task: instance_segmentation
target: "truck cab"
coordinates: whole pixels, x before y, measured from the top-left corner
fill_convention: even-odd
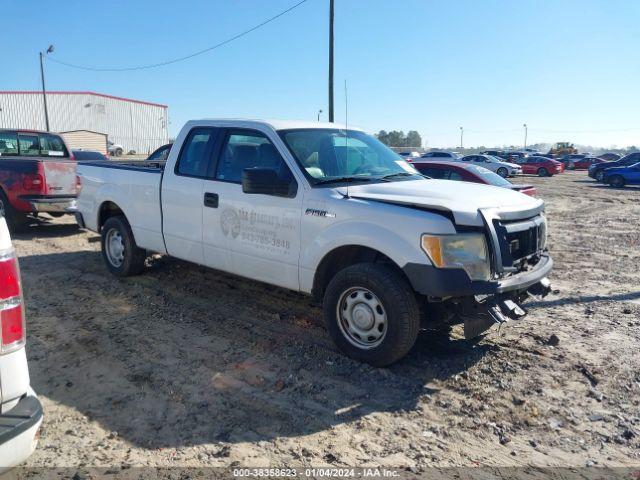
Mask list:
[[[117,276],[141,274],[148,251],[163,253],[226,272],[313,295],[323,303],[325,322],[335,342],[348,356],[379,366],[389,365],[407,354],[416,340],[421,321],[434,317],[430,312],[448,310],[451,321],[464,322],[467,336],[474,336],[495,324],[525,315],[518,303],[528,296],[548,293],[547,275],[553,263],[546,249],[546,221],[543,201],[497,187],[427,179],[401,157],[362,130],[329,123],[287,121],[203,120],[187,122],[171,149],[166,164],[160,167],[123,164],[86,164],[78,166],[82,187],[78,202],[78,223],[101,234],[103,255],[107,268]]]

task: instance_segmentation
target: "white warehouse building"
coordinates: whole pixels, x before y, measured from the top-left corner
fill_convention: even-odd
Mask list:
[[[125,152],[133,151],[143,154],[147,154],[164,144],[168,143],[168,109],[166,105],[130,99],[86,91],[48,91],[46,95],[50,128],[51,132],[64,132],[82,130],[106,134],[109,141],[123,146]],[[0,128],[19,129],[46,130],[42,91],[0,91]]]

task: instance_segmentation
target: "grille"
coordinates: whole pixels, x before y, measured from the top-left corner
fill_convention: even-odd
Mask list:
[[[546,236],[546,225],[544,219],[539,216],[531,219],[508,222],[498,220],[494,220],[494,226],[500,247],[502,264],[504,268],[514,267],[521,263],[522,260],[538,253],[544,248],[544,243]]]

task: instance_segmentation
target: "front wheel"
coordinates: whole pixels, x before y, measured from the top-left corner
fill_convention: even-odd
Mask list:
[[[538,176],[543,177],[551,176],[549,174],[549,172],[545,167],[538,169]]]
[[[609,179],[609,183],[611,187],[621,188],[625,186],[625,180],[622,176],[618,175],[614,175]]]
[[[361,263],[343,269],[331,280],[325,292],[323,306],[326,325],[336,345],[349,357],[380,367],[389,365],[399,360],[407,354],[415,343],[418,334],[420,313],[418,303],[410,285],[402,275],[391,267],[383,264]]]
[[[506,178],[508,175],[508,171],[506,168],[502,167],[500,167],[497,171],[496,173],[500,176],[504,178]]]
[[[116,216],[108,219],[103,226],[101,232],[101,245],[103,258],[110,272],[117,276],[123,277],[135,275],[139,274],[143,271],[146,258],[146,251],[138,247],[135,241],[130,225],[124,216]]]
[[[595,177],[598,182],[603,182],[604,178],[604,171],[601,170],[596,173]]]

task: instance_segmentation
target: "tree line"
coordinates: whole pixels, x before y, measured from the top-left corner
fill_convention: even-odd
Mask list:
[[[418,148],[422,147],[422,139],[420,135],[417,131],[413,130],[409,131],[406,135],[403,131],[392,131],[388,132],[382,129],[376,136],[381,142],[390,147],[399,147]]]

